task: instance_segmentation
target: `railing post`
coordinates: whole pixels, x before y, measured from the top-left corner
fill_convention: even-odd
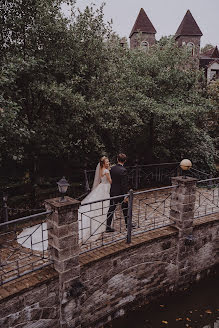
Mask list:
[[[131,239],[132,223],[132,217],[133,201],[133,190],[130,190],[129,193],[128,199],[129,197],[128,206],[128,210],[127,227],[127,243],[129,244],[131,243]]]
[[[46,209],[52,211],[52,213],[48,218],[47,222],[48,230],[48,246],[50,250],[51,258],[54,262],[54,267],[59,276],[59,289],[60,311],[60,328],[80,327],[80,296],[82,288],[82,285],[80,281],[79,247],[78,237],[78,210],[80,202],[65,195],[65,201],[60,202],[60,198],[49,199],[45,201],[45,205]],[[74,301],[77,305],[76,307],[70,306]]]
[[[181,173],[181,169],[179,165],[177,168],[177,176],[181,176],[182,174]]]
[[[84,172],[85,182],[85,192],[89,192],[90,190],[90,188],[87,174],[87,170],[85,168]]]
[[[212,185],[213,187],[213,183],[212,179],[213,177],[211,173],[208,178],[212,180],[209,181],[209,185],[208,189],[211,189]]]
[[[3,212],[4,222],[8,222],[8,208],[7,203],[8,197],[5,193],[3,196]]]
[[[135,170],[135,190],[139,189],[138,188],[139,173],[139,167],[137,163]]]
[[[197,179],[189,177],[186,178],[182,177],[172,177],[172,185],[178,185],[172,192],[170,208],[170,220],[175,221],[175,225],[178,230],[177,256],[178,278],[179,284],[186,284],[190,279],[189,275],[192,271],[193,266],[192,257],[190,257],[191,251],[192,253],[191,246],[192,248],[194,243],[193,230],[193,224],[195,207],[196,195],[196,185]]]

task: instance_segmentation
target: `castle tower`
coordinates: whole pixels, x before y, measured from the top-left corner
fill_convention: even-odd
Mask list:
[[[219,51],[217,45],[216,47],[204,52],[200,56],[200,68],[204,69],[205,74],[208,82],[210,82],[214,80],[219,80]]]
[[[215,58],[219,59],[219,51],[217,45],[213,50],[211,54],[211,58]]]
[[[188,10],[185,15],[180,25],[177,30],[176,34],[175,35],[176,42],[177,42],[179,46],[187,46],[190,50],[193,57],[198,59],[200,54],[200,44],[201,36],[203,35],[200,29],[192,15],[190,11]]]
[[[141,8],[137,18],[131,32],[129,37],[130,39],[130,48],[133,49],[140,46],[146,50],[147,50],[149,46],[150,46],[156,43],[155,37],[156,31],[150,20],[145,12],[143,8]]]

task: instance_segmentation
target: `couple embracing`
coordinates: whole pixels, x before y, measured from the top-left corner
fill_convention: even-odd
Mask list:
[[[126,159],[126,155],[121,153],[117,155],[117,164],[110,169],[109,164],[109,159],[104,156],[101,158],[97,166],[92,190],[88,195],[81,203],[79,210],[79,239],[84,243],[87,241],[94,241],[100,238],[104,232],[113,232],[115,231],[111,224],[117,204],[121,204],[126,226],[127,226],[128,206],[128,197],[121,196],[128,193],[128,189],[127,172],[124,166]],[[109,200],[110,196],[113,198]],[[120,196],[122,197],[115,197]]]

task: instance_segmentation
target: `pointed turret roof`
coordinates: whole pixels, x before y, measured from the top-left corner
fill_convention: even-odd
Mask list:
[[[141,8],[137,18],[131,32],[129,37],[131,37],[134,33],[143,32],[150,34],[156,34],[156,31],[153,25],[145,12],[143,8]]]
[[[216,46],[213,51],[211,55],[211,58],[219,58],[219,51],[217,46]]]
[[[214,47],[213,47],[208,50],[203,52],[200,56],[203,58],[219,58],[219,51],[217,46],[216,46]]]
[[[190,11],[191,10],[188,10],[185,15],[176,33],[176,38],[183,35],[184,36],[201,36],[203,35],[200,29],[192,15]]]

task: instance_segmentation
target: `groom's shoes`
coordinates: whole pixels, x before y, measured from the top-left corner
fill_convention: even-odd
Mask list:
[[[115,229],[108,226],[106,229],[106,232],[114,232],[115,230]]]

